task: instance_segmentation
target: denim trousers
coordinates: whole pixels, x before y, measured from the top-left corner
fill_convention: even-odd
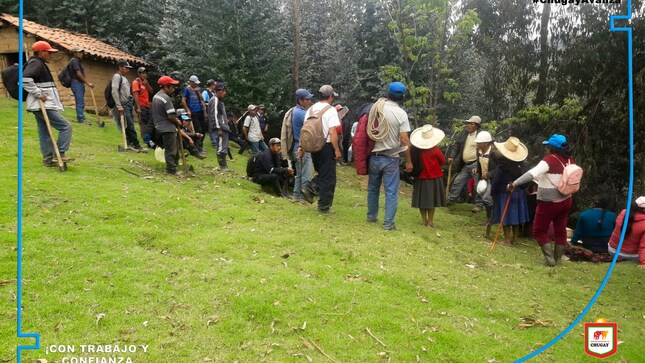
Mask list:
[[[75,109],[77,117],[77,122],[81,123],[85,121],[84,111],[85,109],[85,86],[82,82],[77,79],[72,79],[71,87],[75,100]]]
[[[251,147],[252,151],[252,154],[256,154],[257,152],[266,150],[269,148],[268,147],[264,141],[262,140],[255,142],[250,142]]]
[[[465,186],[467,186],[470,177],[474,177],[476,186],[479,180],[479,176],[477,174],[473,175],[472,171],[477,168],[477,161],[469,164],[464,165],[457,175],[454,179],[451,186],[448,196],[448,202],[455,202],[459,197]],[[486,206],[493,206],[493,201],[489,194],[484,200],[475,192],[475,203],[478,207],[483,208]]]
[[[128,144],[138,149],[140,146],[139,140],[137,139],[137,135],[134,124],[133,109],[133,104],[130,102],[121,104],[124,110],[124,122],[126,129],[126,139]],[[120,113],[116,107],[112,111],[117,128],[121,133]]]
[[[300,200],[304,199],[304,195],[302,194],[302,190],[307,187],[309,183],[312,178],[313,168],[312,158],[310,153],[304,153],[302,159],[298,158],[297,151],[300,143],[295,142],[292,154],[294,159],[296,160],[295,165],[295,171],[296,171],[294,184],[293,197]]]
[[[385,214],[383,222],[384,229],[391,229],[395,227],[395,217],[398,206],[398,191],[400,178],[399,157],[374,156],[370,156],[368,170],[369,177],[368,183],[367,206],[368,204],[367,217],[367,221],[376,221],[378,217],[379,205],[379,197],[381,185],[384,185],[385,197]]]
[[[330,143],[326,143],[320,151],[311,154],[313,165],[318,174],[317,178],[319,190],[318,210],[327,210],[332,207],[335,192],[336,180],[336,164],[334,148]]]
[[[70,148],[72,136],[72,126],[63,116],[59,111],[47,109],[46,111],[52,128],[58,131],[57,145],[61,155],[64,155]],[[54,158],[55,154],[52,141],[49,135],[45,120],[41,111],[33,111],[34,115],[36,119],[41,153],[44,159]]]

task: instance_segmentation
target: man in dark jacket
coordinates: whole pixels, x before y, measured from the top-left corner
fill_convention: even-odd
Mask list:
[[[39,101],[42,101],[51,126],[59,132],[57,142],[57,146],[63,162],[69,162],[74,160],[65,155],[71,145],[72,131],[72,125],[62,116],[63,106],[51,72],[46,64],[51,60],[51,54],[59,51],[52,48],[50,44],[44,41],[37,41],[33,45],[34,56],[28,62],[24,70],[22,80],[23,88],[28,94],[26,101],[26,110],[33,113],[36,119],[41,151],[43,159],[43,165],[47,167],[54,167],[59,165],[54,159],[55,153],[44,118]]]
[[[281,167],[281,140],[278,138],[272,138],[269,142],[269,149],[261,152],[255,159],[255,168],[252,179],[254,183],[261,185],[269,185],[273,186],[275,193],[280,196],[285,198],[292,199],[288,192],[288,179],[294,175],[294,169]]]
[[[84,49],[80,47],[74,47],[71,51],[72,57],[68,65],[70,67],[72,83],[70,87],[75,99],[75,107],[78,123],[86,123],[92,125],[86,119],[84,115],[85,105],[85,83],[91,88],[95,87],[93,83],[89,82],[85,76],[84,69],[81,61],[84,55]]]
[[[453,181],[448,196],[448,204],[455,204],[463,190],[467,185],[468,181],[477,167],[477,146],[475,140],[476,136],[481,130],[481,118],[478,116],[473,116],[469,119],[465,120],[466,124],[465,128],[458,136],[448,155],[448,163],[452,168],[453,173],[457,173]]]

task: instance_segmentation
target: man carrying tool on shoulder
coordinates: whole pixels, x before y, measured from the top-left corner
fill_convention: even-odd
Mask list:
[[[28,93],[26,104],[26,109],[34,114],[37,124],[41,153],[43,157],[43,166],[48,167],[54,167],[59,165],[54,158],[54,151],[53,142],[50,137],[45,118],[47,116],[52,127],[59,132],[56,144],[59,150],[62,162],[70,162],[75,159],[65,156],[71,145],[72,131],[72,126],[61,114],[64,108],[60,100],[60,96],[51,73],[46,63],[50,62],[52,53],[59,51],[52,48],[50,44],[44,41],[37,41],[33,45],[34,56],[28,62],[24,70],[22,81],[24,90]],[[44,103],[44,109],[40,108],[40,101]],[[43,116],[43,110],[47,114]]]

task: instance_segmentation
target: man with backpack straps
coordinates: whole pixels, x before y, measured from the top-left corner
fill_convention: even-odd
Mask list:
[[[326,138],[322,149],[311,154],[314,167],[318,174],[316,178],[319,189],[318,211],[322,214],[332,214],[336,213],[331,209],[334,197],[336,184],[336,161],[342,157],[340,152],[338,136],[336,132],[336,127],[341,125],[336,109],[330,106],[338,95],[331,85],[323,85],[319,90],[320,100],[309,108],[306,113],[304,123],[318,121],[322,122],[322,131]],[[324,113],[320,114],[323,110],[325,109]]]
[[[189,77],[188,86],[184,88],[181,100],[182,105],[187,112],[189,116],[193,121],[193,124],[196,132],[206,134],[208,130],[208,124],[205,119],[204,110],[206,110],[206,105],[202,97],[199,87],[200,82],[197,76],[193,75]]]
[[[84,50],[80,47],[74,47],[71,51],[72,57],[68,65],[71,76],[71,89],[74,95],[75,101],[75,107],[78,123],[85,123],[90,124],[86,119],[84,115],[85,105],[85,83],[91,88],[94,88],[94,84],[86,80],[83,66],[81,62],[84,55]]]
[[[133,99],[129,82],[125,76],[132,67],[128,62],[124,60],[117,61],[117,73],[114,74],[111,81],[111,94],[115,103],[115,107],[118,112],[113,112],[114,119],[118,130],[121,131],[120,117],[124,116],[125,131],[127,143],[139,152],[147,152],[147,150],[143,149],[139,142],[134,124],[133,107]]]
[[[39,100],[43,102],[51,126],[59,132],[57,141],[57,145],[63,162],[69,162],[74,160],[66,156],[71,144],[72,132],[72,127],[61,113],[64,108],[60,100],[60,96],[51,73],[46,63],[50,62],[52,53],[59,51],[52,48],[50,44],[44,41],[37,41],[32,46],[34,54],[25,67],[22,80],[24,91],[28,92],[26,103],[26,110],[34,114],[37,124],[41,152],[43,159],[43,166],[48,167],[54,167],[59,165],[54,159],[54,150],[40,105]]]
[[[209,107],[208,105],[210,101],[215,95],[216,90],[215,89],[218,82],[213,79],[208,79],[206,83],[206,88],[202,91],[201,95],[203,100],[206,105],[205,114],[205,118],[208,125],[208,132],[212,147],[216,150],[218,149],[219,139],[217,132],[213,128],[210,122],[209,111]]]
[[[264,137],[261,130],[258,117],[257,116],[258,106],[252,104],[247,107],[247,112],[243,122],[243,126],[242,130],[245,138],[249,143],[251,147],[253,155],[259,151],[263,151],[269,149],[264,141]]]

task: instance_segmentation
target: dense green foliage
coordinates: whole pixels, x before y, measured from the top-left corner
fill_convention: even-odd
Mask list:
[[[523,0],[365,0],[225,0],[214,3],[210,1],[150,0],[43,0],[26,3],[25,17],[40,23],[89,34],[145,58],[158,67],[159,73],[170,73],[183,80],[193,73],[203,79],[216,78],[229,84],[228,109],[240,112],[249,103],[265,103],[272,120],[270,134],[278,134],[281,114],[293,104],[292,94],[296,84],[315,91],[321,84],[330,83],[340,92],[340,102],[353,107],[376,98],[390,80],[403,80],[410,89],[405,105],[417,126],[430,122],[446,130],[461,128],[460,120],[479,114],[500,141],[512,134],[526,141],[534,158],[543,152],[536,142],[554,132],[564,133],[570,138],[577,161],[590,171],[586,180],[585,195],[614,190],[617,202],[624,199],[628,176],[626,34],[609,32],[609,15],[625,13],[627,4],[582,4],[578,6],[551,5],[548,12],[543,12],[543,5]],[[645,34],[643,0],[635,0],[633,4],[634,60],[636,120],[637,136],[643,136],[645,102],[643,93]],[[641,179],[645,179],[645,149],[642,142],[635,148]],[[3,11],[16,13],[15,4],[0,2]]]

